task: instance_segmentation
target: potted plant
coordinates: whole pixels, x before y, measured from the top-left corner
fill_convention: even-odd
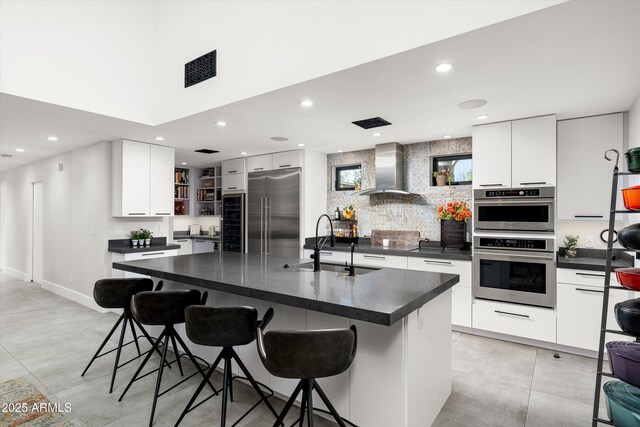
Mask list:
[[[451,173],[447,170],[443,169],[443,170],[433,172],[433,175],[436,179],[437,186],[444,186],[451,182]]]
[[[137,230],[135,230],[130,232],[129,237],[131,238],[131,242],[133,247],[137,247],[139,242],[140,236],[140,232]]]
[[[355,215],[355,211],[352,205],[349,205],[348,207],[344,209],[342,213],[343,217],[345,220],[349,220],[353,219]]]
[[[467,220],[471,217],[471,213],[466,204],[467,203],[455,201],[453,202],[448,202],[446,206],[442,205],[437,207],[438,219],[441,224],[441,232],[440,245],[444,248],[456,248],[463,249],[466,245],[465,237]]]
[[[575,235],[575,236],[567,234],[564,241],[565,249],[565,258],[575,258],[577,254],[577,250],[579,235]]]
[[[140,232],[140,236],[139,238],[144,240],[144,244],[145,246],[149,246],[151,243],[151,239],[153,235],[151,231],[147,229],[141,229]]]

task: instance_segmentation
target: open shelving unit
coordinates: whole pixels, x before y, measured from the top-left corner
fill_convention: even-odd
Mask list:
[[[625,210],[616,209],[617,203],[619,179],[619,176],[640,175],[640,172],[620,172],[618,168],[620,153],[616,149],[612,149],[605,152],[605,159],[611,161],[614,159],[609,157],[609,153],[615,153],[615,165],[613,170],[610,211],[609,216],[605,277],[601,318],[600,338],[599,342],[597,364],[592,423],[592,427],[596,427],[598,424],[613,425],[615,424],[610,420],[600,417],[600,407],[602,378],[605,377],[615,379],[620,379],[611,373],[603,371],[605,346],[607,334],[616,334],[634,338],[638,338],[626,332],[609,328],[607,324],[609,304],[609,296],[611,290],[617,291],[620,290],[628,292],[631,289],[621,286],[611,285],[612,262],[614,238],[614,231],[616,215],[621,214],[637,214],[637,211]]]
[[[174,215],[190,215],[190,193],[189,168],[181,168],[175,167],[174,188]]]
[[[221,199],[222,175],[221,166],[214,166],[197,170],[196,201],[194,214],[200,216],[204,216],[221,215],[222,211],[222,197]]]

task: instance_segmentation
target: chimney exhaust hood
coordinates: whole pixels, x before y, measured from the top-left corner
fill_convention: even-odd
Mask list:
[[[375,146],[375,188],[362,190],[356,193],[362,196],[380,194],[395,194],[408,195],[413,194],[404,190],[404,146],[398,143],[395,142],[391,143],[379,144]]]

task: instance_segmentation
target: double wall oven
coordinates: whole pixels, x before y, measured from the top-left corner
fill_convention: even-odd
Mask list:
[[[554,233],[555,217],[555,187],[542,187],[540,188],[523,188],[480,190],[474,190],[474,221],[473,292],[475,298],[486,299],[551,308],[555,307],[556,289],[555,237]]]

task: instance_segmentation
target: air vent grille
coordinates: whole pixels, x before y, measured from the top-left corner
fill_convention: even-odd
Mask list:
[[[204,149],[197,149],[199,150],[194,150],[195,152],[207,154],[212,154],[220,152],[218,150]]]
[[[11,158],[14,157],[10,154],[0,154],[0,157],[5,158]]]
[[[216,50],[208,53],[185,64],[185,88],[189,87],[208,79],[216,76]]]
[[[373,117],[375,118],[371,118],[352,122],[354,124],[364,129],[369,129],[384,126],[390,125],[393,124],[379,117]]]

